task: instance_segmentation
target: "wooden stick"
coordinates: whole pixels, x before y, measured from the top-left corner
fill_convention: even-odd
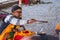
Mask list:
[[[36,20],[39,22],[46,23],[48,23],[48,21],[40,21]]]
[[[35,20],[37,22],[48,23],[48,21],[41,21],[33,19],[30,20]]]
[[[48,21],[41,21],[33,19],[30,20],[35,20],[37,22],[48,23]]]

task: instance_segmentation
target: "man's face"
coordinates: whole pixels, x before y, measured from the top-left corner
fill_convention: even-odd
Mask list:
[[[24,37],[20,40],[31,40],[30,37]]]
[[[13,16],[15,16],[17,18],[22,18],[22,9],[19,9],[15,10],[13,13],[12,11]]]

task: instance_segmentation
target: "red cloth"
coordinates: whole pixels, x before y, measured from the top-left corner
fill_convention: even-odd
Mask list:
[[[22,0],[23,3],[27,5],[28,4],[28,0]]]
[[[23,36],[17,35],[14,37],[14,40],[19,40],[23,38]]]

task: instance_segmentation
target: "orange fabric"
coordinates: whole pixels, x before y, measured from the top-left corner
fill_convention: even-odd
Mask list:
[[[60,21],[56,26],[55,30],[60,30]]]
[[[35,33],[29,30],[22,30],[21,32],[17,32],[14,34],[14,38],[16,35],[25,36],[31,36],[35,34]]]
[[[3,31],[1,35],[0,36],[0,40],[2,40],[5,34],[10,32],[13,27],[14,29],[14,25],[13,24],[9,24]],[[19,28],[21,26],[16,26],[16,28]]]
[[[0,40],[2,40],[5,34],[11,31],[11,28],[15,27],[11,24],[9,24],[3,31],[1,35],[0,36]]]

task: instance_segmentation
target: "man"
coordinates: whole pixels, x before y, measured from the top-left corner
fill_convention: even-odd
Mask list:
[[[0,27],[0,35],[2,32],[9,24],[18,25],[30,24],[35,22],[37,21],[33,19],[29,20],[22,20],[22,8],[17,5],[16,5],[12,7],[12,11],[11,15],[7,15],[2,24]]]
[[[28,0],[22,0],[22,2],[26,5],[28,5]]]
[[[31,36],[27,37],[24,37],[20,40],[41,40],[41,37],[39,36]]]
[[[57,35],[58,36],[59,36],[60,28],[60,21],[56,26],[55,30]]]
[[[51,35],[46,35],[46,37],[42,37],[41,39],[41,36],[34,36],[24,37],[20,40],[59,40],[58,38]],[[42,36],[43,36],[43,35],[42,34]],[[47,38],[48,39],[46,39],[46,38]]]

